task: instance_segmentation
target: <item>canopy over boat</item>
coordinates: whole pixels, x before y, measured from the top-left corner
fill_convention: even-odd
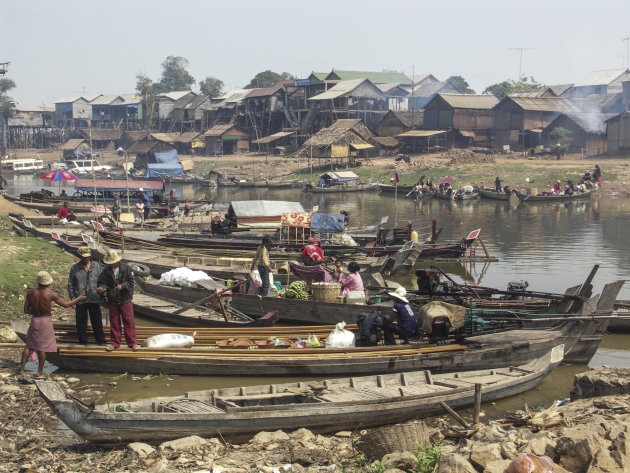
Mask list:
[[[252,201],[232,201],[228,213],[228,217],[236,221],[238,228],[269,228],[274,229],[280,227],[283,214],[288,213],[303,213],[304,210],[300,202],[260,200],[254,200]]]

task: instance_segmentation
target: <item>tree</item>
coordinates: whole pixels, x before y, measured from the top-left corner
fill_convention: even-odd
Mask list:
[[[151,130],[152,125],[155,113],[155,107],[157,100],[157,94],[162,92],[162,85],[153,83],[149,77],[141,73],[136,76],[136,91],[142,96],[145,113],[145,123],[147,130]]]
[[[266,70],[255,75],[248,85],[245,86],[246,89],[255,88],[265,88],[270,87],[280,81],[285,80],[292,80],[296,78],[288,72],[284,72],[280,74],[273,72],[270,70]]]
[[[12,115],[15,104],[12,98],[7,95],[7,92],[16,87],[14,80],[3,78],[0,81],[0,128],[2,132],[2,140],[1,144],[0,155],[5,155],[7,151],[7,119]]]
[[[450,85],[458,90],[462,93],[467,94],[473,94],[476,92],[470,88],[468,83],[463,77],[459,76],[451,76],[445,81]]]
[[[484,91],[484,93],[491,93],[500,100],[501,100],[515,92],[520,92],[538,90],[545,88],[544,84],[539,83],[532,77],[523,76],[519,81],[508,80],[488,86]]]
[[[168,56],[162,64],[162,74],[160,83],[164,88],[166,92],[176,91],[191,90],[192,86],[195,82],[193,76],[186,70],[189,65],[189,61],[183,57],[175,56]]]
[[[218,97],[222,93],[224,84],[223,81],[211,76],[207,76],[205,80],[199,82],[200,91],[212,98]]]
[[[566,153],[569,149],[572,142],[572,136],[571,132],[567,129],[561,126],[557,127],[550,133],[550,137],[552,141],[551,147],[558,156],[559,160],[560,155]]]

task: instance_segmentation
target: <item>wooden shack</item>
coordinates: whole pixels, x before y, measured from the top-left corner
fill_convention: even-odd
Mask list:
[[[608,154],[617,155],[630,155],[630,110],[606,120],[606,127],[607,149]]]
[[[375,134],[359,119],[340,119],[329,127],[321,130],[303,144],[300,154],[304,156],[316,158],[327,158],[342,165],[345,158],[348,164],[352,164],[355,158],[362,155],[367,155],[368,151],[376,148],[369,141]]]
[[[571,143],[568,150],[569,153],[580,153],[587,156],[599,155],[605,153],[607,145],[606,140],[606,120],[614,116],[610,114],[584,113],[560,114],[543,132],[542,138],[545,146],[551,148],[555,144],[552,137],[553,131],[557,128],[561,127],[567,130],[571,133]]]
[[[390,110],[376,126],[375,130],[378,135],[382,137],[391,137],[412,129],[418,129],[422,126],[424,110],[406,111],[402,111]]]
[[[203,134],[206,144],[206,153],[210,156],[216,156],[249,151],[249,143],[250,137],[249,133],[237,125],[231,124],[220,124],[212,127]]]

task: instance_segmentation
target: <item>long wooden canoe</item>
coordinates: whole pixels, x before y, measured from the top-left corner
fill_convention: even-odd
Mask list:
[[[517,195],[521,202],[529,203],[548,202],[559,202],[579,200],[589,200],[591,197],[591,191],[590,190],[583,192],[576,192],[572,194],[548,195],[527,195],[516,191],[516,195]]]
[[[562,361],[564,348],[558,344],[547,351],[538,359],[519,366],[435,375],[428,371],[408,372],[371,376],[208,390],[187,393],[183,396],[150,398],[134,402],[89,406],[67,396],[56,381],[36,380],[36,386],[45,400],[65,424],[86,440],[103,445],[116,445],[142,441],[164,441],[194,434],[204,437],[220,436],[233,441],[246,440],[261,431],[294,430],[307,426],[311,430],[322,433],[349,430],[399,422],[440,413],[443,409],[441,402],[446,402],[451,408],[462,408],[474,404],[476,382],[482,385],[481,398],[483,402],[493,401],[521,393],[535,387]]]
[[[379,190],[379,186],[373,183],[362,183],[364,184],[346,185],[339,185],[328,187],[305,187],[305,192],[320,193],[340,193],[355,192],[374,191]]]

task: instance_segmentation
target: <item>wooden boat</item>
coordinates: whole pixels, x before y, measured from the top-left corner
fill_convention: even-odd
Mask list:
[[[451,188],[450,188],[445,192],[441,191],[437,191],[435,195],[435,197],[441,200],[446,200],[450,201],[455,200],[455,198],[456,192]]]
[[[260,180],[262,181],[238,181],[234,182],[234,186],[241,188],[262,188],[279,189],[283,189],[296,188],[301,186],[301,183],[296,181],[292,182],[276,181]]]
[[[483,187],[479,187],[479,193],[482,198],[488,198],[486,199],[496,200],[509,201],[511,195],[503,192],[497,193],[495,189]]]
[[[192,307],[182,312],[180,310],[189,306],[181,301],[145,294],[134,294],[133,304],[134,308],[134,313],[161,323],[178,326],[197,327],[256,327],[273,325],[278,319],[278,312],[270,312],[255,320],[240,314],[236,317],[237,312],[227,309],[226,314],[227,321],[217,310],[210,310],[206,308]]]
[[[149,398],[135,402],[90,406],[66,395],[58,383],[48,380],[36,380],[35,384],[46,402],[66,425],[86,440],[102,445],[116,445],[143,441],[156,442],[195,434],[205,438],[218,436],[234,441],[246,440],[261,431],[294,430],[307,426],[311,430],[322,433],[370,427],[441,413],[443,402],[456,409],[472,405],[475,398],[475,384],[482,384],[481,397],[483,402],[493,401],[524,392],[537,386],[562,360],[563,346],[558,345],[549,350],[538,359],[519,366],[435,375],[427,371],[401,373],[327,380],[228,388],[191,392],[182,396]]]
[[[478,199],[480,196],[479,190],[477,187],[473,187],[471,191],[467,189],[463,188],[458,189],[455,194],[455,200],[471,200]]]
[[[136,351],[124,348],[109,353],[99,346],[58,346],[58,353],[48,353],[47,360],[63,369],[95,372],[122,372],[146,374],[161,374],[248,376],[337,376],[348,375],[357,376],[429,369],[436,372],[445,372],[506,367],[530,362],[541,357],[554,347],[563,343],[567,362],[587,363],[597,349],[607,325],[607,320],[585,316],[583,319],[569,319],[552,328],[511,330],[467,337],[462,344],[453,343],[437,346],[424,343],[392,346],[359,347],[338,349],[312,348],[277,350],[263,348],[255,350],[223,349],[195,347],[191,348],[161,350],[146,348]],[[21,338],[25,339],[28,324],[19,325],[12,321],[12,327]]]
[[[583,192],[576,192],[572,194],[548,195],[528,195],[515,191],[517,195],[521,202],[531,203],[544,202],[559,202],[579,200],[587,200],[591,198],[591,192],[592,191],[588,190]]]
[[[309,186],[305,187],[305,191],[315,193],[340,193],[355,192],[374,191],[379,189],[379,185],[372,183],[358,183],[360,184],[336,185],[328,187],[317,187]]]
[[[391,194],[398,192],[398,195],[405,195],[410,192],[414,190],[415,186],[411,185],[397,185],[378,184],[378,187],[381,192]]]

